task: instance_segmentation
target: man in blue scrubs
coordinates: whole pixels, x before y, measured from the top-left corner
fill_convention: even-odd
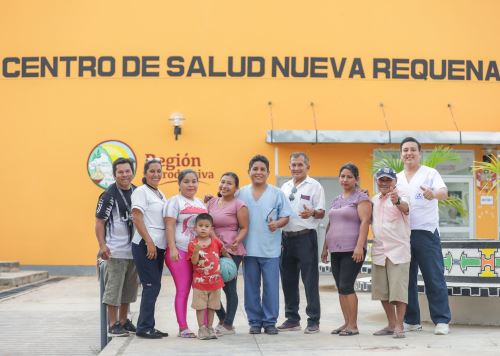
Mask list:
[[[246,203],[249,213],[249,230],[244,242],[247,253],[244,259],[243,269],[245,288],[245,307],[250,327],[249,334],[260,334],[263,327],[265,334],[276,335],[278,331],[276,324],[279,312],[279,260],[281,252],[281,228],[287,224],[293,212],[287,198],[280,189],[267,183],[269,175],[269,162],[267,158],[258,154],[249,161],[249,174],[252,183],[242,188],[238,197]],[[261,280],[263,283],[261,296]]]

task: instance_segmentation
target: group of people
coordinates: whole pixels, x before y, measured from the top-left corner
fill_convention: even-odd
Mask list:
[[[331,268],[339,294],[344,323],[330,333],[345,336],[358,335],[357,318],[358,301],[354,289],[355,280],[365,259],[368,233],[371,223],[374,237],[372,251],[372,298],[381,301],[389,324],[373,334],[405,337],[405,331],[421,330],[417,293],[417,276],[419,267],[423,277],[436,334],[447,334],[450,315],[438,229],[437,200],[447,198],[446,187],[437,170],[420,165],[421,147],[416,139],[408,137],[400,144],[404,170],[398,174],[388,167],[379,170],[375,176],[379,192],[371,200],[366,191],[360,190],[358,168],[350,163],[341,167],[338,178],[343,192],[334,199],[329,210],[325,210],[325,193],[320,183],[308,175],[310,164],[308,155],[303,152],[292,153],[289,164],[292,179],[279,188],[267,183],[270,172],[268,159],[260,154],[249,160],[248,171],[251,183],[239,189],[239,177],[230,171],[222,175],[217,196],[197,199],[198,179],[195,171],[187,169],[178,175],[179,194],[167,199],[158,187],[162,177],[162,165],[158,159],[145,161],[141,187],[133,186],[134,166],[130,160],[121,158],[112,163],[115,182],[99,198],[96,214],[96,233],[102,259],[106,260],[104,303],[108,309],[109,332],[110,336],[125,336],[132,333],[144,338],[161,338],[169,335],[155,328],[155,306],[160,290],[164,263],[168,267],[176,288],[174,303],[180,337],[208,339],[236,333],[233,324],[238,304],[237,279],[224,282],[220,272],[220,257],[229,256],[238,268],[243,264],[244,302],[250,333],[275,335],[279,332],[301,330],[299,310],[299,278],[303,281],[307,302],[307,334],[318,333],[320,324],[319,263],[317,228],[326,213],[329,221],[321,258],[326,263],[330,253]],[[137,299],[137,275],[142,285],[142,296],[136,328],[128,318],[129,304]],[[187,325],[187,303],[193,289],[191,308],[195,309],[199,328],[196,335]],[[280,275],[285,302],[285,321],[278,327]],[[225,293],[226,307],[221,305],[221,288]],[[214,313],[220,322],[213,328]]]

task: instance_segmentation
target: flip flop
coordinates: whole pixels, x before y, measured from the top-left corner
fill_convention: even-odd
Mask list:
[[[343,331],[345,329],[341,328],[338,328],[333,330],[332,329],[331,334],[336,335]]]
[[[393,338],[398,339],[402,338],[406,338],[405,332],[403,331],[394,331]]]
[[[384,328],[382,329],[377,331],[372,334],[375,336],[382,336],[393,335],[395,334],[394,330],[386,329],[388,328]]]
[[[358,330],[350,330],[344,329],[337,335],[342,336],[352,336],[360,334]]]
[[[179,332],[177,336],[183,338],[194,338],[198,337],[189,329],[187,328]]]

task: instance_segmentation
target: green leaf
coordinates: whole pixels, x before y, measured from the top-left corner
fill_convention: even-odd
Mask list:
[[[461,159],[460,155],[453,150],[452,148],[448,147],[440,146],[436,146],[428,156],[424,159],[423,164],[429,167],[434,168],[441,164],[451,162],[459,162]]]
[[[488,171],[495,174],[496,175],[496,179],[493,185],[490,187],[489,192],[490,192],[496,188],[498,188],[500,183],[499,179],[500,175],[500,166],[499,162],[500,162],[497,156],[493,154],[491,154],[488,156],[491,162],[474,161],[472,168],[473,172],[484,171]]]
[[[468,213],[467,209],[463,200],[456,197],[449,197],[448,199],[439,201],[439,206],[441,206],[454,207],[461,216],[465,218],[468,214]]]
[[[388,167],[393,169],[397,173],[401,172],[404,168],[403,162],[399,156],[380,150],[379,149],[374,157],[372,168],[372,172],[373,174],[381,168]],[[375,157],[381,157],[376,159]]]

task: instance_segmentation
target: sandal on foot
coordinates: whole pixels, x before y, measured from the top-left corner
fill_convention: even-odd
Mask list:
[[[343,328],[338,328],[333,330],[332,329],[331,334],[336,335],[343,331],[345,329]]]
[[[406,338],[406,336],[404,330],[402,331],[394,331],[393,338],[398,339],[402,338]]]
[[[383,329],[377,331],[372,334],[375,336],[379,336],[394,335],[395,331],[387,328],[383,328]]]
[[[197,337],[195,333],[194,333],[189,329],[187,328],[179,332],[177,336],[183,338],[195,338]]]
[[[339,336],[352,336],[360,334],[358,330],[351,330],[345,329],[338,333]]]

